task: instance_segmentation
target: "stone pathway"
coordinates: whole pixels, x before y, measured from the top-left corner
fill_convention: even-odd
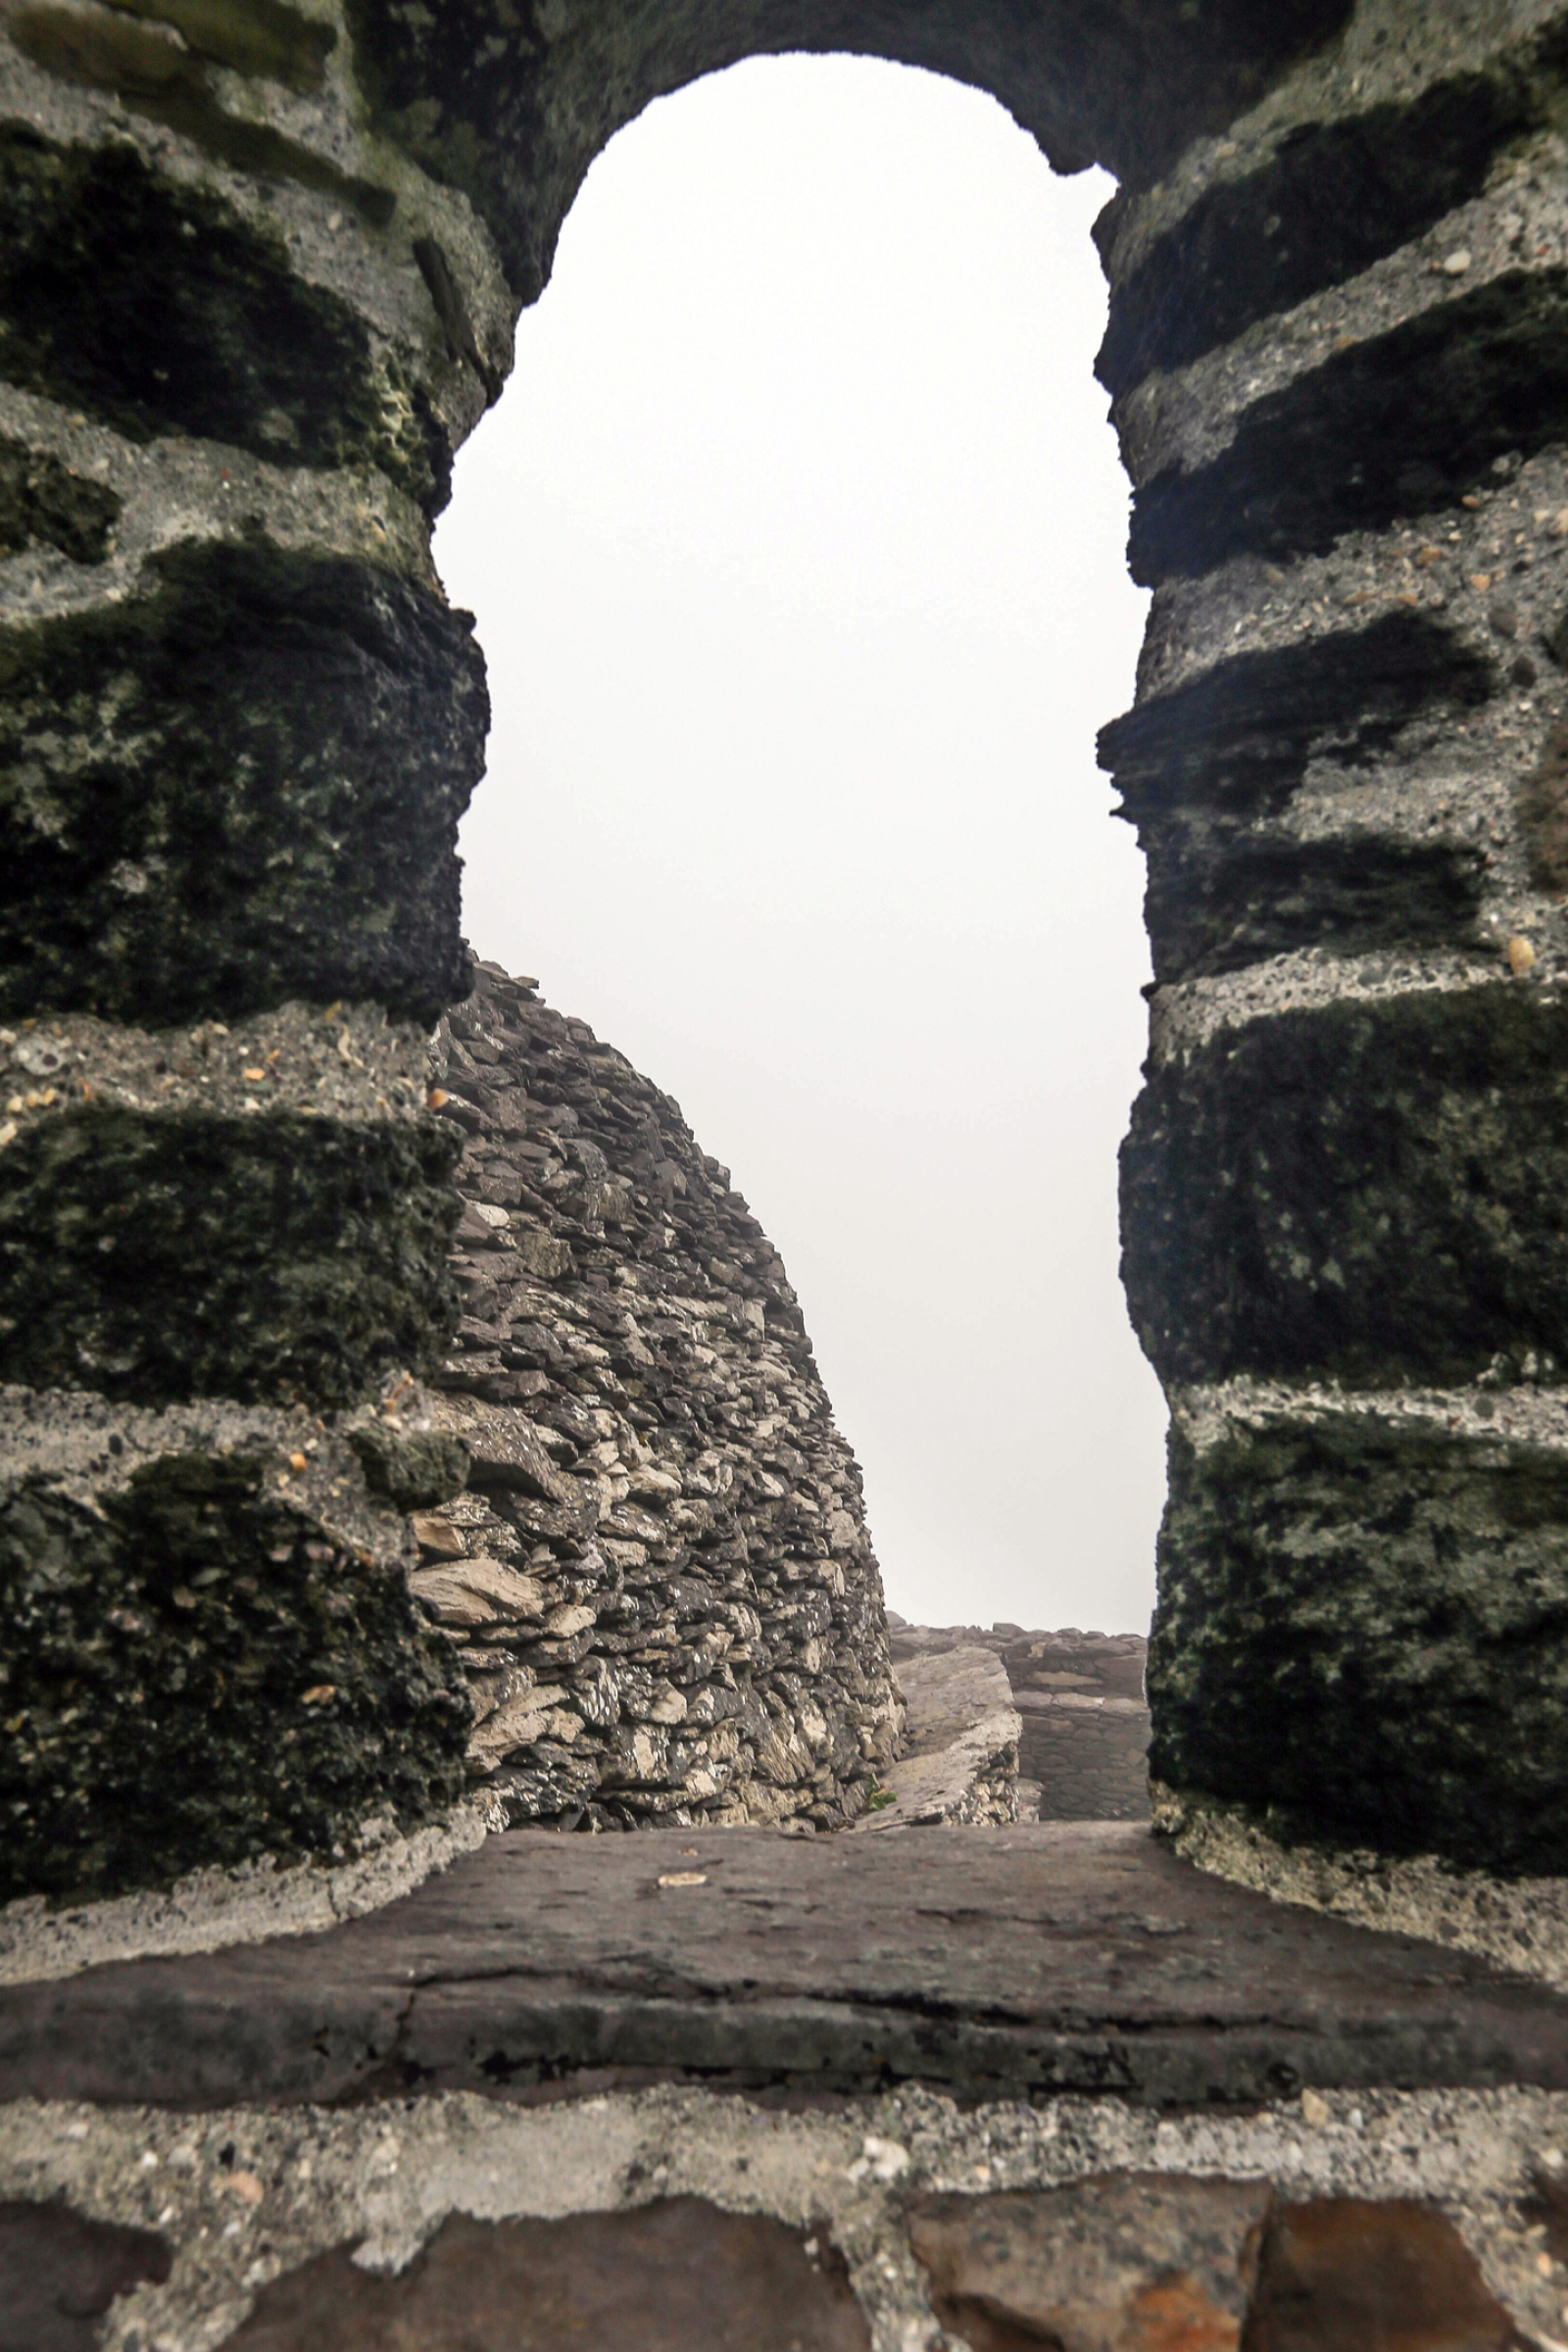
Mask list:
[[[1053,1821],[1147,1821],[1151,1812],[1146,1771],[1151,1722],[1143,1689],[1148,1641],[1139,1635],[1032,1631],[1005,1622],[983,1627],[915,1627],[889,1611],[890,1647],[901,1684],[916,1664],[961,1649],[989,1651],[1000,1661],[1010,1687],[1010,1704],[1021,1716],[1018,1745],[1020,1818]]]

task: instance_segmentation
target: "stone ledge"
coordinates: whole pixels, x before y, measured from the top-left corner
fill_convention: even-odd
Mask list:
[[[1568,2088],[1568,1999],[1436,1945],[1356,1929],[1243,1890],[1188,1867],[1141,1828],[1118,1824],[909,1831],[867,1839],[809,1840],[751,1830],[594,1838],[511,1832],[382,1912],[326,1933],[182,1960],[145,1960],[0,1992],[0,2100],[29,2096],[205,2107],[240,2100],[291,2106],[460,2089],[517,2101],[659,2081],[839,2094],[920,2081],[970,2097],[1103,2091],[1169,2107],[1287,2096],[1303,2084]]]

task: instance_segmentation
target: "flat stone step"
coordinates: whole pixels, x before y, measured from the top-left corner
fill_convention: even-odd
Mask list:
[[[657,2081],[843,2093],[917,2079],[970,2097],[1109,2091],[1163,2104],[1260,2100],[1314,2086],[1568,2086],[1568,1999],[1442,1946],[1369,1932],[1260,1896],[1193,1869],[1138,1824],[1050,1824],[1002,1829],[910,1828],[874,1838],[804,1838],[757,1829],[596,1837],[507,1833],[378,1913],[326,1932],[181,1958],[135,1960],[0,1992],[0,2095],[189,2105],[325,2102],[451,2088],[522,2099]]]

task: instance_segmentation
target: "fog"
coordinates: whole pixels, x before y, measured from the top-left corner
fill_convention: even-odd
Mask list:
[[[793,58],[749,63],[655,105],[596,161],[564,228],[551,286],[519,327],[516,374],[461,458],[436,555],[453,601],[475,611],[495,706],[488,772],[464,830],[466,930],[479,953],[527,974],[672,1094],[784,1252],[841,1426],[858,1451],[890,1603],[909,1617],[1141,1630],[1148,1624],[1163,1473],[1163,1402],[1130,1329],[1117,1276],[1116,1157],[1146,1043],[1142,860],[1094,760],[1095,728],[1129,705],[1147,600],[1124,576],[1127,489],[1092,368],[1106,298],[1088,229],[1113,184],[1100,172],[1063,181],[995,101],[935,76],[862,60]]]

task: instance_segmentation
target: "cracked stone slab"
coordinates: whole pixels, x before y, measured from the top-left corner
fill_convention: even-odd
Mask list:
[[[324,1933],[180,1960],[146,1959],[0,1992],[0,2098],[76,2098],[202,2108],[239,2100],[288,2106],[454,2089],[516,2100],[658,2080],[841,2093],[918,2080],[972,2097],[1106,2091],[1164,2106],[1261,2100],[1310,2085],[1568,2087],[1568,1999],[1461,1953],[1278,1904],[1191,1868],[1134,1824],[1050,1824],[990,1832],[934,1828],[855,1839],[800,1839],[766,1831],[661,1832],[626,1838],[509,1832],[378,1914]]]

